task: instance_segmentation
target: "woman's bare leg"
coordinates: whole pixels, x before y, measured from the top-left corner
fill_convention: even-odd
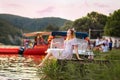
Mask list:
[[[48,58],[52,56],[52,53],[48,53],[40,64],[38,65],[39,67],[44,65],[45,61],[48,59],[50,59]]]

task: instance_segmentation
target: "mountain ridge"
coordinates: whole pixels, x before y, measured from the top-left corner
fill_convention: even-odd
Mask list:
[[[17,39],[18,39],[21,37],[22,33],[23,31],[23,33],[26,32],[43,31],[45,31],[49,26],[52,27],[51,29],[57,28],[58,31],[60,27],[63,26],[66,21],[70,21],[68,20],[57,17],[53,17],[37,18],[29,18],[16,15],[8,14],[0,14],[0,43],[9,44],[17,44],[18,46],[18,43],[20,40],[19,41],[15,39],[17,35]],[[17,41],[17,42],[16,42],[14,41]],[[16,43],[12,43],[14,42]]]
[[[4,19],[11,23],[15,26],[21,29],[24,29],[30,31],[44,30],[44,28],[45,28],[49,25],[56,26],[54,27],[59,27],[63,26],[66,21],[70,21],[71,20],[64,19],[57,17],[51,17],[37,18],[31,18],[23,17],[15,15],[9,14],[0,14],[0,18]]]

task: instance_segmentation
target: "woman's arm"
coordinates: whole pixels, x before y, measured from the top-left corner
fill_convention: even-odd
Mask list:
[[[78,45],[74,45],[74,48],[76,56],[78,60],[82,60],[79,56],[78,49]]]

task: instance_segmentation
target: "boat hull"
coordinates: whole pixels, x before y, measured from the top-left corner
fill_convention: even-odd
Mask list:
[[[19,48],[0,48],[0,54],[18,54],[19,50]]]
[[[46,53],[44,52],[48,49],[48,45],[38,45],[33,48],[29,48],[25,49],[24,50],[21,54],[20,52],[20,48],[19,47],[15,48],[0,48],[0,54],[16,54],[29,55],[45,55]]]
[[[48,45],[38,45],[33,48],[30,48],[26,49],[23,53],[24,55],[28,54],[29,55],[45,55],[46,53],[44,52],[48,49]]]

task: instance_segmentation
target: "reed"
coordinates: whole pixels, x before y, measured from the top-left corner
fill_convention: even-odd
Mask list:
[[[120,50],[115,50],[111,51],[107,53],[99,53],[104,55],[99,56],[101,57],[105,57],[103,58],[110,61],[110,63],[108,64],[103,64],[105,63],[100,64],[96,63],[80,63],[71,61],[67,61],[64,63],[60,64],[55,60],[46,61],[46,63],[44,67],[43,68],[39,68],[37,72],[38,76],[44,76],[40,79],[43,80],[119,80],[120,78],[119,74],[120,72]]]

